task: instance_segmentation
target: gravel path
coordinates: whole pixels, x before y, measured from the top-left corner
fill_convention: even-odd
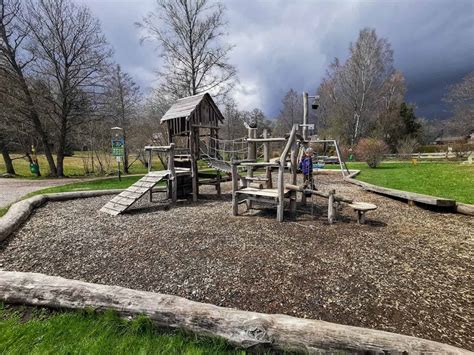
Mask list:
[[[63,185],[74,182],[81,181],[80,179],[56,179],[34,180],[23,179],[13,178],[0,178],[0,208],[9,206],[16,201],[20,199],[27,194],[44,188]]]
[[[229,193],[219,201],[210,188],[205,200],[194,203],[185,200],[172,209],[164,202],[149,204],[144,198],[129,213],[114,218],[98,211],[110,197],[50,203],[37,210],[18,232],[0,246],[0,269],[37,272],[92,282],[116,285],[183,296],[189,299],[242,309],[270,313],[279,313],[383,330],[426,338],[474,350],[472,327],[472,269],[474,219],[467,216],[429,211],[364,191],[333,176],[320,176],[318,180],[323,191],[334,187],[338,194],[377,204],[380,208],[368,214],[368,225],[357,225],[352,209],[344,207],[335,225],[326,223],[327,200],[315,198],[314,219],[311,215],[311,203],[305,210],[300,205],[297,220],[277,223],[275,209],[263,209],[244,212],[244,206],[240,205],[242,216],[232,217]]]

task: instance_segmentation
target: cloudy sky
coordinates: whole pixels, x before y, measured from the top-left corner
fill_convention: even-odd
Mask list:
[[[447,86],[453,84],[474,69],[474,0],[374,0],[370,1],[268,0],[222,0],[227,9],[226,16],[229,23],[227,40],[236,46],[229,57],[238,70],[240,82],[234,94],[241,109],[261,108],[272,118],[278,114],[282,97],[290,87],[298,91],[314,92],[334,57],[347,59],[349,43],[356,40],[360,29],[364,27],[374,27],[379,35],[388,39],[394,50],[395,67],[404,73],[408,86],[407,101],[416,103],[418,115],[432,118],[447,117],[450,110],[440,102]],[[159,67],[159,53],[152,43],[139,44],[140,34],[133,24],[155,8],[155,0],[79,0],[88,5],[101,21],[106,36],[115,49],[115,59],[132,75],[145,91],[156,84],[155,70]]]

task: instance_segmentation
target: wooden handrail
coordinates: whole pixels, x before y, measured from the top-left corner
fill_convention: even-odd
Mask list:
[[[296,135],[297,129],[297,125],[293,125],[291,132],[286,145],[280,157],[280,166],[284,166],[286,161],[286,157],[288,154],[292,145],[294,142]]]

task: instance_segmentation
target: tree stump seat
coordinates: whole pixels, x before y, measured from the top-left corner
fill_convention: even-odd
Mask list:
[[[358,222],[360,224],[364,224],[365,222],[365,213],[369,211],[377,209],[377,206],[373,204],[364,202],[354,202],[348,205],[352,208],[357,212]]]

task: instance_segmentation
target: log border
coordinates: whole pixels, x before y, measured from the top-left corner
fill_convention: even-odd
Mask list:
[[[255,348],[263,348],[310,353],[320,353],[324,351],[395,353],[407,352],[411,354],[429,353],[468,354],[472,352],[453,346],[419,338],[377,330],[337,324],[318,320],[305,319],[279,314],[267,314],[245,311],[192,301],[181,297],[130,289],[124,287],[95,284],[36,273],[0,271],[0,300],[7,303],[56,308],[77,309],[91,308],[98,310],[110,309],[125,317],[137,315],[146,315],[157,326],[169,328],[179,328],[199,335],[221,337],[234,346],[248,349]]]
[[[344,180],[350,183],[357,185],[370,192],[381,194],[388,197],[402,199],[409,201],[414,201],[423,204],[427,204],[442,207],[451,207],[454,212],[470,216],[474,216],[474,205],[470,204],[461,203],[454,200],[416,193],[400,190],[388,188],[358,180],[353,177],[357,176],[360,172],[360,170],[351,170],[351,174],[345,177]],[[428,200],[449,201],[455,201],[446,205],[440,204],[427,203]],[[340,170],[334,170],[338,172]]]

